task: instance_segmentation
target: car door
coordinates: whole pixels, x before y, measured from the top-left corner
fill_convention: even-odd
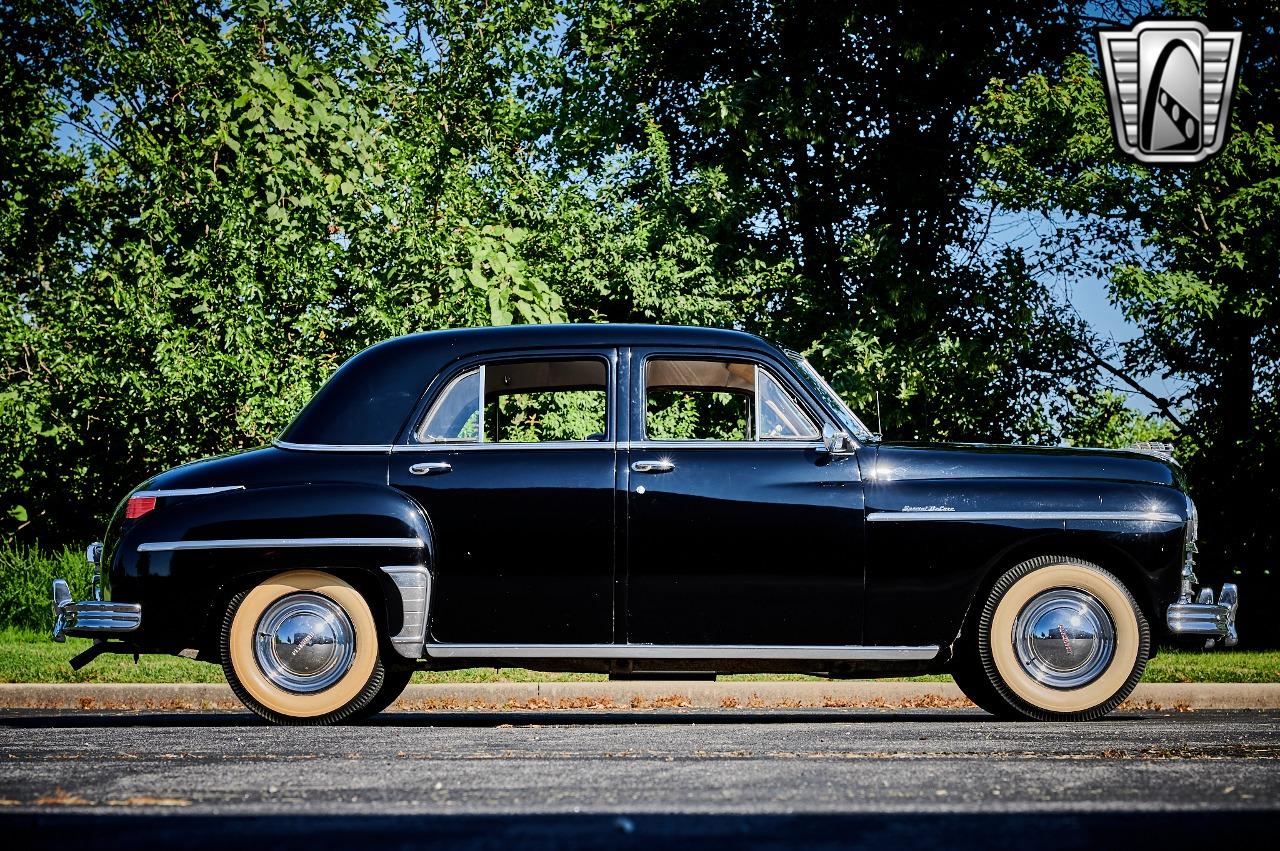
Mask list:
[[[521,643],[588,644],[613,642],[616,463],[614,382],[616,351],[609,348],[522,356],[515,354],[462,362],[446,375],[422,407],[423,412],[391,457],[390,482],[419,501],[432,525],[433,543],[429,636],[436,643]]]
[[[630,358],[630,439],[628,457],[625,610],[627,642],[675,645],[846,645],[860,643],[863,587],[863,494],[856,456],[826,453],[820,435],[826,416],[784,363],[756,355],[639,349]]]

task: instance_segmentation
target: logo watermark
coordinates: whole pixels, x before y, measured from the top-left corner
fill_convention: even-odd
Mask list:
[[[1099,58],[1112,115],[1115,138],[1120,149],[1140,161],[1155,164],[1195,163],[1203,160],[1222,149],[1229,125],[1230,109],[1240,52],[1241,32],[1213,32],[1196,20],[1143,20],[1129,29],[1097,29]]]

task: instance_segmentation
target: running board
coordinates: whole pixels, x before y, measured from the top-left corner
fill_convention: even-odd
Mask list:
[[[427,643],[424,648],[427,656],[433,658],[528,658],[650,659],[680,660],[703,659],[838,660],[847,661],[892,661],[933,660],[941,650],[937,645],[921,646],[860,646],[856,645],[820,646],[770,645],[664,645],[642,644],[592,644],[578,645],[556,644]]]

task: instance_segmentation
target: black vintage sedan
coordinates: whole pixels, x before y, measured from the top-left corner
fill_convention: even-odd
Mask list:
[[[272,446],[187,464],[150,479],[125,498],[89,555],[96,567],[91,599],[75,601],[64,581],[54,582],[55,633],[101,639],[71,663],[79,667],[103,652],[181,654],[220,664],[244,705],[275,723],[324,724],[366,717],[392,704],[416,669],[511,666],[627,677],[728,672],[806,672],[835,678],[949,672],[976,704],[1002,717],[1091,720],[1115,708],[1134,689],[1157,642],[1186,636],[1201,644],[1235,642],[1236,588],[1197,591],[1193,571],[1197,517],[1177,465],[1150,452],[885,443],[867,429],[805,360],[749,334],[713,329],[618,325],[557,325],[440,331],[402,337],[373,346],[343,365]]]

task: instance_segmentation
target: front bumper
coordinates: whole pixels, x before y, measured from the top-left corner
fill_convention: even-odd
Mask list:
[[[54,621],[52,635],[54,641],[62,643],[67,635],[82,637],[101,638],[133,632],[141,626],[141,604],[101,600],[100,563],[102,549],[101,544],[95,543],[89,547],[86,556],[93,568],[93,600],[74,601],[66,579],[53,579],[51,590]]]
[[[1238,640],[1235,621],[1238,607],[1238,588],[1233,584],[1225,582],[1215,604],[1213,590],[1206,588],[1202,589],[1197,600],[1192,602],[1189,595],[1169,606],[1167,613],[1167,626],[1175,637],[1205,638],[1205,649],[1211,649],[1220,640],[1225,648],[1234,646]]]

